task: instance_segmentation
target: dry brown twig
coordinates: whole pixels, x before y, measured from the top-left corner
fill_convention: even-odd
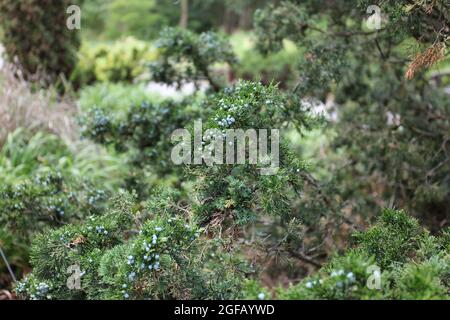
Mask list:
[[[416,55],[414,59],[409,65],[407,70],[404,76],[410,81],[415,75],[417,71],[423,68],[429,68],[434,65],[445,57],[445,49],[446,47],[444,42],[438,42],[433,45],[422,52]]]
[[[12,293],[7,290],[1,290],[0,293],[0,300],[14,300],[14,297]]]

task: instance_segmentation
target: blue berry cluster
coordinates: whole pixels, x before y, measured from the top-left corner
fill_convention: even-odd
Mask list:
[[[341,289],[347,286],[353,285],[356,281],[356,277],[353,272],[347,272],[342,269],[338,270],[335,270],[330,273],[330,278],[335,279],[337,280],[335,284],[337,288]],[[323,283],[323,279],[318,279],[320,280],[312,280],[305,283],[305,287],[309,289],[311,289],[318,285],[324,284]]]
[[[235,118],[230,115],[227,115],[227,117],[223,119],[217,119],[216,117],[218,125],[222,127],[228,127],[235,123]]]
[[[106,227],[99,225],[101,226],[96,226],[95,229],[98,234],[102,234],[107,235],[108,233],[108,231],[104,228]]]

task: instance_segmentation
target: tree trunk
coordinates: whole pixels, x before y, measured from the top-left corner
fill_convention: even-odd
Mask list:
[[[253,7],[251,6],[249,6],[245,8],[239,18],[239,28],[246,30],[247,30],[251,29],[252,25],[252,18],[254,11]]]
[[[180,1],[181,7],[181,13],[179,25],[180,27],[185,29],[188,27],[189,11],[189,1],[187,0],[182,0]]]

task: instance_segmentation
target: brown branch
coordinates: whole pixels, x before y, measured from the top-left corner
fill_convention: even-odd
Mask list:
[[[299,252],[292,250],[288,250],[287,252],[294,257],[302,261],[310,264],[318,268],[322,268],[322,264],[310,257],[301,252]]]

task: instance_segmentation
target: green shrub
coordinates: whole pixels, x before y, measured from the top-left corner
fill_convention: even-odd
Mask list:
[[[78,2],[66,0],[56,2],[49,0],[20,0],[16,1],[2,0],[0,4],[0,19],[4,33],[3,43],[10,58],[17,57],[24,71],[28,74],[34,74],[41,71],[54,82],[61,74],[69,78],[76,64],[76,52],[79,45],[78,34],[77,30],[69,30],[66,26],[67,15],[66,10],[69,6]]]
[[[4,183],[0,188],[0,244],[7,253],[16,275],[20,277],[22,272],[28,269],[28,254],[30,241],[36,234],[55,227],[59,227],[67,223],[83,221],[88,215],[100,213],[104,208],[104,202],[106,198],[106,191],[94,186],[89,180],[82,180],[69,176],[63,176],[58,172],[47,171],[49,172],[34,175],[30,174],[29,178],[20,182]]]
[[[21,129],[8,136],[7,142],[0,151],[0,176],[3,183],[0,189],[0,219],[5,229],[24,236],[27,242],[30,236],[51,226],[60,226],[65,223],[83,219],[87,215],[99,210],[106,195],[104,190],[112,191],[122,183],[120,173],[120,163],[115,159],[100,156],[99,158],[92,156],[92,149],[78,149],[76,154],[57,136],[40,132],[33,135]],[[105,178],[113,179],[104,184]],[[114,174],[118,174],[114,180]]]
[[[283,45],[288,39],[305,52],[299,58],[297,86],[289,88],[303,97],[313,97],[336,110],[336,121],[330,124],[334,137],[330,139],[330,147],[323,162],[329,169],[328,181],[338,187],[334,192],[345,208],[366,218],[376,215],[380,206],[403,208],[413,215],[420,218],[434,233],[440,230],[442,221],[447,221],[450,213],[448,179],[450,165],[448,155],[448,126],[450,98],[445,89],[446,76],[439,76],[432,80],[426,70],[438,66],[440,60],[444,66],[448,55],[448,32],[440,32],[449,22],[448,11],[443,1],[428,2],[418,1],[340,1],[329,2],[307,1],[285,1],[270,4],[255,15],[255,33],[258,38],[258,48],[264,53],[276,53],[283,49]],[[369,5],[380,5],[385,16],[380,29],[375,33],[367,27],[364,14]],[[341,156],[337,164],[333,157],[337,154]]]
[[[71,297],[80,298],[84,292],[70,289],[67,285],[67,269],[73,265],[79,265],[91,282],[96,280],[97,274],[89,271],[97,269],[101,255],[100,248],[107,249],[123,243],[124,231],[128,229],[133,221],[132,200],[131,196],[124,195],[115,199],[113,207],[104,215],[89,217],[84,225],[68,225],[35,238],[30,255],[33,267],[33,274],[27,277],[25,281],[17,286],[17,293],[26,294],[32,299],[52,298],[49,294],[56,298],[66,299]],[[40,292],[39,284],[45,284],[45,295],[36,295],[35,291]],[[95,291],[102,289],[98,284],[91,288]]]
[[[150,102],[132,101],[131,107],[112,115],[107,106],[93,107],[82,118],[83,136],[102,144],[110,146],[127,157],[138,180],[153,170],[158,177],[176,179],[175,190],[159,190],[146,180],[142,185],[147,190],[138,194],[142,200],[150,189],[153,193],[146,203],[136,201],[137,195],[120,192],[109,207],[85,219],[54,229],[46,229],[34,239],[31,253],[33,272],[16,286],[16,292],[25,299],[193,299],[222,298],[345,299],[449,299],[449,229],[438,235],[436,231],[446,223],[447,181],[447,98],[442,91],[432,89],[427,79],[418,74],[414,80],[404,80],[404,53],[398,54],[399,42],[414,36],[421,42],[448,42],[446,30],[440,27],[448,21],[438,5],[428,8],[433,14],[427,15],[422,3],[405,10],[404,3],[383,2],[392,17],[381,31],[367,32],[360,24],[362,10],[368,1],[281,1],[259,12],[256,20],[261,49],[266,52],[280,50],[286,38],[307,49],[299,66],[300,75],[295,88],[284,93],[277,85],[242,81],[223,91],[213,72],[217,63],[232,63],[230,52],[224,39],[212,33],[197,35],[185,30],[166,29],[160,42],[161,60],[151,69],[156,80],[168,82],[193,82],[198,85],[206,78],[216,94],[194,97],[179,101]],[[309,172],[307,164],[282,140],[280,151],[280,164],[276,175],[261,175],[260,164],[199,165],[174,168],[169,162],[169,137],[174,129],[185,128],[192,134],[194,119],[203,119],[204,129],[214,129],[214,133],[204,139],[205,144],[215,138],[224,138],[224,129],[296,129],[300,132],[314,127],[319,120],[310,116],[303,102],[310,95],[317,99],[333,98],[341,110],[335,141],[344,144],[348,163],[333,165],[336,185],[322,186]],[[415,217],[423,207],[428,218],[434,221],[433,236],[402,210],[385,209],[375,225],[355,234],[355,245],[343,252],[334,248],[343,246],[351,229],[360,230],[378,203],[388,202],[390,207],[413,208]],[[264,288],[258,280],[273,280],[277,277],[301,280],[287,287]],[[69,275],[78,265],[81,288],[76,291],[68,285],[75,274]],[[380,287],[372,288],[367,282],[380,277]],[[332,252],[336,253],[326,265],[322,265]],[[181,175],[178,169],[185,169],[189,175]],[[388,110],[394,119],[385,119]],[[359,191],[362,198],[352,198]]]
[[[447,251],[447,255],[443,257],[434,257],[429,260],[419,264],[413,263],[408,264],[396,274],[395,285],[394,291],[391,298],[395,299],[418,300],[432,300],[449,299],[448,290],[450,287],[449,277],[450,273],[450,258]]]
[[[226,63],[231,64],[235,62],[235,57],[226,39],[218,34],[211,32],[205,32],[198,35],[188,30],[172,28],[165,28],[161,33],[156,45],[161,54],[161,58],[157,62],[150,64],[150,69],[153,80],[170,84],[175,83],[181,85],[186,82],[203,80],[207,80],[215,91],[219,91],[222,86],[224,81],[220,81],[214,76],[213,69],[214,65],[221,63]]]
[[[98,143],[106,145],[111,145],[119,152],[128,152],[130,163],[135,166],[142,168],[148,165],[153,165],[153,170],[162,174],[173,172],[173,166],[170,162],[171,142],[171,135],[174,130],[185,127],[195,119],[202,116],[202,109],[198,106],[200,97],[189,97],[180,102],[169,100],[154,102],[145,100],[134,103],[122,112],[113,115],[108,109],[95,107],[83,114],[80,121],[82,125],[82,135]]]
[[[45,232],[35,241],[32,262],[36,271],[30,277],[30,283],[46,283],[49,287],[49,294],[54,298],[103,298],[107,299],[132,298],[236,298],[242,295],[240,288],[244,272],[255,272],[240,260],[240,252],[229,250],[233,243],[228,238],[219,236],[217,240],[210,240],[207,235],[222,229],[227,232],[235,232],[256,220],[272,216],[274,221],[281,220],[280,228],[292,227],[295,223],[291,206],[296,198],[302,199],[301,194],[305,164],[291,154],[282,141],[280,169],[277,175],[263,176],[258,165],[219,165],[215,167],[200,166],[191,173],[199,179],[194,183],[195,193],[183,198],[181,203],[176,194],[158,193],[143,208],[138,204],[127,203],[122,206],[136,213],[136,221],[121,231],[121,239],[112,246],[95,243],[82,252],[83,244],[76,254],[81,263],[95,252],[97,263],[85,277],[83,290],[77,293],[68,291],[62,278],[58,278],[60,263],[40,261],[44,256],[63,257],[69,260],[61,266],[67,267],[74,261],[70,254],[70,249],[53,243],[67,231],[71,240],[81,238],[90,245],[92,235],[83,231],[92,223],[89,218],[85,224],[64,227],[55,231]],[[94,109],[83,118],[83,131],[85,135],[103,144],[112,144],[118,150],[136,150],[143,158],[136,162],[136,166],[156,162],[147,159],[146,149],[153,151],[158,150],[160,142],[164,150],[171,146],[169,140],[174,129],[192,128],[193,119],[205,118],[205,128],[221,130],[236,126],[243,129],[256,128],[276,129],[285,127],[293,109],[299,110],[300,106],[293,103],[273,85],[267,86],[257,83],[243,81],[207,99],[204,105],[205,111],[200,111],[190,99],[177,103],[170,100],[160,104],[143,104],[131,107],[125,116],[117,119],[100,109]],[[26,281],[19,288],[24,296],[30,298],[34,287],[28,287]],[[293,121],[300,127],[309,120],[298,115]],[[299,237],[281,240],[294,247]],[[82,265],[81,270],[87,270],[89,265]],[[205,235],[200,227],[207,227]],[[229,119],[225,127],[223,118]]]
[[[117,190],[122,184],[127,170],[125,161],[118,156],[112,155],[102,148],[87,142],[78,142],[64,141],[56,135],[45,133],[40,131],[34,134],[25,129],[19,129],[7,136],[7,139],[0,152],[0,176],[5,183],[18,183],[34,175],[54,171],[59,171],[63,176],[76,178],[81,180],[87,178],[96,184],[109,191]]]
[[[105,191],[94,188],[87,183],[78,183],[75,181],[68,181],[62,177],[60,173],[50,172],[46,174],[41,174],[21,183],[7,184],[2,185],[0,189],[0,219],[2,227],[12,232],[25,233],[29,235],[34,232],[43,230],[49,226],[59,226],[65,223],[82,219],[89,214],[101,211],[101,203],[105,198]]]
[[[142,225],[139,234],[134,235],[133,229],[137,226],[140,214],[131,196],[124,194],[117,197],[106,214],[88,218],[84,224],[67,226],[44,234],[34,240],[31,252],[31,261],[33,265],[33,273],[16,286],[16,292],[23,297],[34,299],[78,299],[82,298],[97,299],[161,299],[176,298],[180,299],[235,298],[239,296],[239,271],[235,259],[217,250],[214,242],[201,237],[202,230],[197,227],[193,221],[189,221],[180,214],[156,214]],[[78,265],[81,271],[81,289],[71,290],[67,285],[67,269],[73,265]]]
[[[198,204],[195,209],[203,223],[235,223],[244,225],[254,220],[257,207],[264,213],[276,216],[287,216],[291,211],[292,197],[297,197],[302,184],[300,172],[305,169],[305,164],[290,153],[287,147],[280,141],[280,167],[276,175],[262,175],[260,171],[263,166],[261,162],[253,165],[249,164],[226,164],[210,166],[206,165],[195,167],[191,170],[196,178],[196,187],[199,193]],[[240,129],[244,130],[256,128],[261,129],[282,129],[290,108],[297,106],[288,104],[286,98],[274,85],[264,86],[260,83],[241,81],[234,86],[226,89],[209,100],[209,107],[211,111],[203,127],[203,131],[214,130],[221,136],[226,134],[226,129]],[[218,137],[215,136],[210,140],[212,145]],[[269,132],[267,138],[271,140]],[[299,117],[300,122],[304,120]]]
[[[370,255],[375,257],[378,265],[384,269],[393,263],[403,263],[408,260],[411,256],[418,248],[420,237],[423,232],[417,221],[409,216],[403,211],[385,210],[379,219],[377,224],[365,232],[355,234],[355,237],[363,250],[365,250]]]
[[[103,204],[108,193],[116,190],[123,185],[127,172],[126,164],[119,158],[109,155],[101,148],[85,142],[78,142],[69,146],[56,135],[40,132],[33,134],[23,130],[18,130],[9,135],[0,152],[0,179],[3,183],[0,187],[0,242],[2,247],[6,252],[18,277],[28,266],[27,259],[30,241],[35,234],[53,227],[59,227],[67,223],[84,220],[87,215],[97,213],[103,210]]]
[[[271,299],[271,295],[268,289],[263,287],[258,281],[254,280],[248,280],[244,283],[243,290],[243,295],[246,299],[255,300],[260,300]]]
[[[138,40],[132,37],[128,37],[111,43],[97,44],[83,44],[80,50],[78,63],[72,79],[80,84],[91,84],[95,82],[133,82],[141,77],[143,77],[147,69],[147,64],[157,59],[158,53],[156,49],[152,48],[150,44],[146,42]]]
[[[284,94],[274,85],[265,86],[260,83],[243,81],[213,96],[195,98],[203,102],[200,107],[197,101],[190,98],[179,102],[167,101],[160,103],[144,103],[132,106],[125,114],[111,115],[107,109],[94,108],[82,116],[82,129],[84,136],[104,145],[110,145],[120,152],[125,152],[136,172],[133,179],[128,181],[128,188],[136,190],[144,200],[151,184],[145,176],[150,172],[156,172],[158,176],[163,177],[165,186],[171,182],[167,177],[174,177],[172,185],[184,188],[194,188],[195,194],[186,189],[183,196],[185,201],[195,200],[191,208],[202,226],[215,226],[221,228],[235,227],[239,229],[265,219],[273,220],[269,230],[263,231],[272,233],[271,241],[277,249],[285,245],[283,252],[297,253],[296,247],[303,239],[298,234],[298,227],[302,223],[312,226],[318,223],[320,219],[332,212],[321,195],[316,185],[310,185],[311,177],[307,177],[306,164],[290,152],[286,143],[282,141],[281,154],[281,166],[277,175],[269,176],[261,175],[261,165],[218,165],[211,167],[205,165],[188,168],[175,165],[169,161],[173,145],[171,135],[175,129],[185,128],[191,130],[195,119],[203,119],[205,130],[210,129],[223,130],[229,128],[240,128],[244,130],[251,128],[284,129],[291,121],[300,129],[314,125],[314,121],[306,112],[298,113],[302,106],[289,99],[289,94]],[[320,231],[307,234],[317,240],[324,234]],[[223,127],[223,119],[231,119],[235,120],[231,126]],[[181,174],[183,169],[187,169],[188,175]]]
[[[446,233],[439,239],[431,236],[421,229],[415,219],[407,215],[404,211],[384,210],[378,222],[366,231],[356,234],[359,243],[356,247],[349,250],[342,256],[337,255],[325,266],[315,274],[288,288],[279,288],[276,295],[278,299],[424,299],[449,299],[448,295],[450,270],[450,251],[445,246]],[[369,287],[370,277],[379,276],[380,287]],[[432,255],[423,255],[425,251]],[[428,246],[428,250],[423,249]]]
[[[139,104],[143,101],[158,103],[162,102],[163,98],[158,95],[158,93],[150,93],[145,84],[106,83],[96,83],[96,84],[82,88],[79,93],[78,104],[82,112],[88,112],[90,108],[96,107],[102,109],[120,117],[125,115],[130,106]]]
[[[277,297],[284,300],[323,299],[378,299],[384,297],[379,290],[372,290],[367,287],[366,282],[370,274],[367,272],[367,268],[374,263],[375,260],[362,251],[356,250],[350,250],[345,256],[341,257],[336,256],[330,263],[316,274],[301,281],[299,284],[293,285],[285,289],[279,288],[277,292]]]

